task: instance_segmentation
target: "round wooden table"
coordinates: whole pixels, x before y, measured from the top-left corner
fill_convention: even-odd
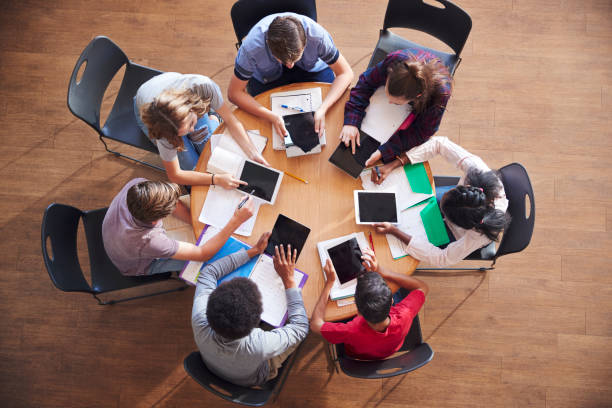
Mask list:
[[[344,106],[349,94],[348,89],[327,113],[325,126],[327,143],[319,154],[287,158],[284,151],[274,151],[272,145],[272,129],[270,123],[238,109],[233,112],[248,131],[256,129],[269,139],[263,154],[272,167],[281,171],[287,171],[308,181],[308,185],[285,174],[274,206],[262,204],[251,237],[234,236],[253,246],[261,234],[271,230],[279,212],[309,227],[311,232],[297,262],[297,268],[310,275],[302,291],[305,307],[310,317],[325,282],[316,243],[363,230],[366,236],[371,231],[378,262],[398,273],[412,274],[419,262],[409,256],[393,261],[385,236],[377,233],[369,225],[357,225],[355,221],[353,190],[362,190],[361,179],[354,179],[330,163],[328,159],[339,143],[339,136],[343,123]],[[191,213],[195,235],[199,236],[204,226],[198,220],[209,186],[193,186],[191,193]],[[270,93],[320,87],[324,99],[331,85],[324,83],[297,83],[280,87],[258,95],[255,99],[265,107],[270,108]],[[355,303],[338,308],[336,301],[328,301],[324,320],[335,321],[351,317],[357,313]],[[210,154],[210,143],[208,143],[195,169],[204,173]],[[430,166],[425,163],[428,175],[432,181]],[[216,133],[223,132],[225,127],[221,124]],[[398,286],[390,284],[391,290],[396,291]]]

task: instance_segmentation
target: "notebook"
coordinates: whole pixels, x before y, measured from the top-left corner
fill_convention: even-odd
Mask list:
[[[237,154],[244,158],[248,157],[226,128],[225,133],[219,134],[213,134],[211,137],[211,151],[214,151],[218,146]],[[255,146],[256,150],[261,154],[266,146],[268,139],[260,134],[259,130],[248,130],[247,134]]]
[[[398,213],[399,213],[396,195],[395,191],[374,191],[354,190],[355,218],[357,224],[372,224],[382,222],[389,222],[394,224],[398,224]]]
[[[307,227],[289,218],[282,214],[279,214],[275,223],[268,241],[268,245],[264,252],[273,257],[275,253],[275,245],[282,245],[286,248],[289,243],[291,246],[291,250],[297,249],[297,261],[311,230]]]
[[[354,233],[344,236],[324,241],[318,242],[317,247],[322,267],[326,264],[327,259],[331,259],[328,250],[354,238],[357,242],[358,246],[361,251],[368,247],[367,241],[363,232],[357,232],[359,233]],[[339,277],[335,281],[330,292],[330,299],[335,300],[342,299],[354,296],[357,282],[356,277],[344,283],[340,283]],[[324,272],[323,275],[325,277]]]
[[[365,166],[365,163],[371,155],[373,153],[377,150],[381,143],[377,141],[364,132],[360,130],[359,133],[360,146],[356,146],[356,150],[354,156],[352,153],[352,149],[349,143],[348,147],[342,142],[340,142],[334,153],[330,156],[329,161],[336,166],[354,178],[358,178]]]
[[[369,103],[365,111],[365,115],[361,124],[360,129],[382,144],[388,141],[391,136],[402,126],[409,126],[414,119],[415,115],[410,115],[413,107],[409,104],[401,105],[390,104],[385,91],[385,86],[380,86],[369,99]],[[408,119],[409,123],[405,123]]]

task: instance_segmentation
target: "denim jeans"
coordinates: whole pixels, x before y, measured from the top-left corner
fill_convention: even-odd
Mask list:
[[[253,78],[249,80],[247,87],[247,91],[251,96],[255,96],[268,90],[281,86],[293,83],[306,82],[322,82],[331,83],[335,80],[335,75],[330,67],[318,72],[309,72],[295,66],[291,69],[289,69],[283,66],[283,73],[279,79],[265,84],[260,82]]]
[[[186,261],[182,260],[178,260],[169,258],[158,258],[153,261],[147,269],[147,275],[160,274],[158,273],[174,272],[181,271],[185,265]]]
[[[210,119],[208,114],[204,114],[201,118],[199,118],[195,126],[194,131],[197,131],[206,127],[208,128],[208,134],[204,140],[197,144],[192,142],[188,134],[182,137],[185,151],[177,151],[177,155],[180,167],[183,170],[193,170],[206,143],[212,134],[216,130],[220,123]],[[142,121],[136,102],[134,97],[134,112],[137,123],[140,128],[147,137],[149,137],[147,128]],[[155,141],[152,142],[157,145]]]

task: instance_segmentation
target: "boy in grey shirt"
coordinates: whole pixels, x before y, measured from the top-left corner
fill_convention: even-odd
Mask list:
[[[258,327],[262,310],[261,295],[254,282],[246,278],[235,278],[217,287],[218,280],[245,263],[252,257],[262,253],[267,245],[269,233],[262,235],[256,245],[247,251],[241,250],[206,266],[200,274],[194,298],[192,314],[192,325],[194,336],[202,357],[208,369],[220,377],[237,385],[248,386],[260,385],[275,377],[282,363],[306,336],[309,328],[308,320],[300,292],[293,277],[297,252],[288,247],[286,256],[283,246],[277,247],[273,266],[285,285],[288,309],[288,320],[285,326],[269,331],[263,331]]]

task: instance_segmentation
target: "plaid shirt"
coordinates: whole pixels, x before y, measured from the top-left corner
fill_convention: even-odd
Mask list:
[[[427,141],[438,129],[451,92],[450,79],[440,92],[440,96],[434,100],[418,115],[411,113],[405,121],[386,143],[382,144],[379,148],[382,154],[382,159],[385,163],[391,161],[397,156],[406,151]],[[373,93],[381,86],[385,86],[388,73],[388,68],[398,61],[403,61],[407,59],[414,59],[427,62],[438,57],[425,51],[416,49],[405,49],[390,53],[384,60],[361,74],[358,83],[351,91],[349,101],[345,104],[344,124],[359,127],[365,115],[365,110]]]

